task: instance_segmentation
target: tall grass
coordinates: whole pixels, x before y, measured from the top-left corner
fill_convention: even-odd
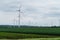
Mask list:
[[[43,35],[31,34],[26,34],[16,33],[12,33],[4,32],[0,32],[0,39],[21,39],[32,38],[55,38],[60,37],[60,36],[56,36],[48,35]]]

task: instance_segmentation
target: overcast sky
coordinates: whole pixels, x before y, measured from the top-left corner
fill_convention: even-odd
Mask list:
[[[60,0],[0,0],[0,25],[8,25],[6,24],[10,25],[13,24],[11,25],[16,24],[18,24],[17,20],[18,22],[18,11],[17,11],[21,5],[21,14],[20,12],[21,15],[20,20],[20,24],[23,25],[28,25],[41,26],[46,26],[57,25],[58,26],[59,25],[60,17]]]

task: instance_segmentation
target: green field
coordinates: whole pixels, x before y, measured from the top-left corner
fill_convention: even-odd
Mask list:
[[[39,38],[56,38],[60,38],[60,28],[51,28],[45,27],[47,28],[40,27],[42,28],[0,28],[0,39],[24,39],[29,40],[26,38],[33,38],[33,40],[36,38],[38,38],[38,39],[39,40]]]
[[[33,34],[53,34],[60,35],[60,28],[0,28],[0,32],[3,31],[3,32],[7,32],[20,33],[25,33],[30,34],[28,33]]]
[[[31,34],[26,34],[16,33],[12,33],[4,32],[0,32],[0,39],[21,39],[32,38],[55,38],[60,37],[60,36],[56,36],[50,35],[43,35]]]
[[[60,40],[60,38],[31,38],[29,39],[0,39],[1,40]]]
[[[36,39],[32,38],[34,39],[17,39],[20,40],[60,40],[60,38],[34,38]]]

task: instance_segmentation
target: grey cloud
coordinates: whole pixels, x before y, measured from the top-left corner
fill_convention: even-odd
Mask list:
[[[45,21],[44,18],[41,18],[45,16],[45,17],[60,17],[59,15],[60,15],[59,12],[56,11],[56,12],[54,11],[52,12],[52,11],[50,11],[50,13],[46,14],[48,10],[60,10],[60,8],[59,5],[56,5],[54,4],[48,7],[47,3],[48,4],[48,1],[47,0],[0,0],[0,11],[3,11],[5,15],[5,13],[9,12],[9,13],[12,12],[13,15],[13,12],[15,12],[19,8],[20,2],[22,5],[23,8],[22,9],[24,11],[25,11],[24,14],[22,14],[22,18],[24,18],[24,20],[23,19],[21,19],[23,22],[22,24],[24,24],[25,23],[26,24],[26,22],[28,23],[28,25],[31,25],[29,24],[29,18],[34,20],[32,21],[33,23],[37,22],[37,25],[40,25],[42,23],[43,26],[45,24],[47,25],[48,24],[49,24],[47,21],[49,20],[46,21],[46,22],[44,22]],[[51,2],[55,2],[51,0]],[[32,24],[32,25],[36,25],[36,24]],[[11,22],[13,19],[11,19]],[[7,18],[8,20],[9,18]],[[27,21],[26,21],[27,18]],[[47,7],[45,8],[45,7]],[[46,9],[48,9],[46,10]],[[24,14],[26,14],[24,15]],[[43,16],[41,17],[41,16]],[[40,22],[40,21],[42,21]],[[47,24],[46,23],[47,22]],[[50,0],[49,1],[50,1]],[[57,3],[56,3],[57,4]],[[48,7],[48,8],[47,8]],[[0,16],[1,17],[1,16]],[[7,22],[7,21],[6,21]],[[25,22],[26,21],[26,22]]]
[[[13,12],[17,10],[18,8],[18,3],[19,5],[18,1],[11,1],[10,4],[8,1],[10,0],[6,0],[5,3],[3,0],[0,6],[0,11],[9,12]],[[6,3],[7,1],[8,3]]]
[[[45,14],[46,17],[60,17],[60,13],[58,12],[53,12],[49,14]]]
[[[49,9],[52,10],[60,10],[60,6],[59,8],[57,7],[53,7]]]
[[[32,13],[36,13],[38,11],[37,8],[29,7],[27,6],[25,10],[28,12]]]

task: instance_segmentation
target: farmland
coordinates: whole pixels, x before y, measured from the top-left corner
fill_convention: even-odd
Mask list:
[[[0,32],[8,32],[19,33],[23,33],[30,34],[28,33],[33,34],[46,34],[50,35],[48,34],[55,35],[60,35],[60,28],[0,28]]]
[[[4,27],[6,26],[2,27],[4,26],[0,27],[0,40],[1,38],[5,39],[3,38],[10,39],[20,39],[33,38],[59,38],[60,36],[60,28],[58,27],[19,27],[21,28],[17,27],[11,27],[13,26],[7,27],[9,26]]]

